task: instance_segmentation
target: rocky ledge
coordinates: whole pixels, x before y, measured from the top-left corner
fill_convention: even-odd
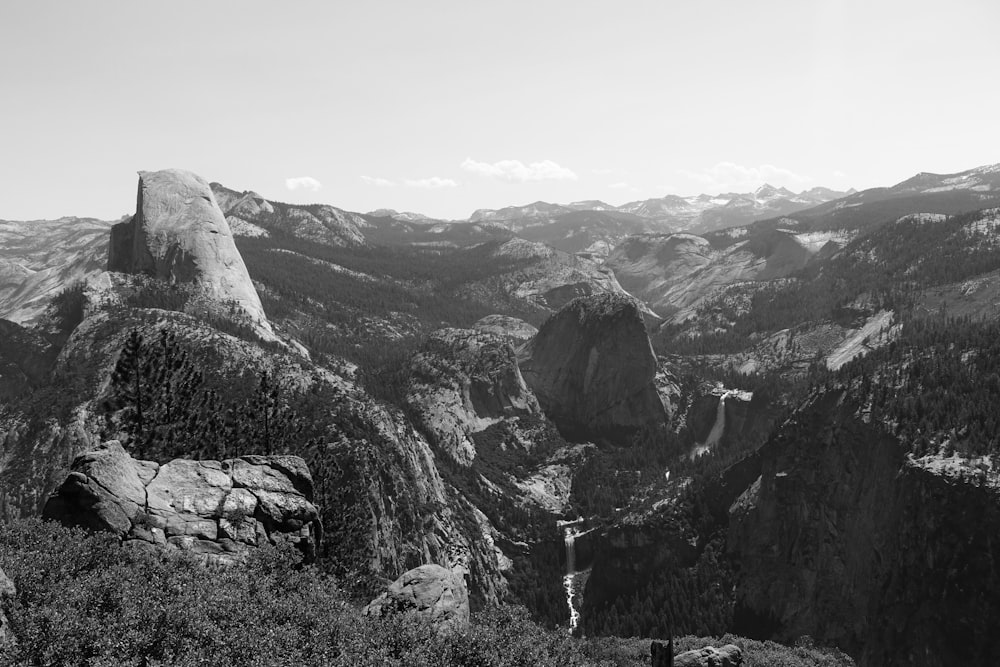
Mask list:
[[[310,472],[302,459],[295,456],[247,456],[221,461],[200,461],[176,459],[164,464],[133,459],[114,439],[74,459],[68,478],[47,501],[42,516],[69,525],[110,532],[129,544],[143,548],[163,547],[189,551],[204,557],[207,562],[230,564],[243,560],[252,549],[269,544],[292,543],[302,550],[308,561],[315,558],[322,535],[318,512],[312,501],[313,490]]]
[[[499,421],[515,419],[520,416],[541,416],[541,410],[535,397],[524,383],[514,351],[505,338],[481,331],[449,328],[434,332],[411,364],[412,375],[406,399],[427,433],[431,434],[437,444],[459,462],[469,466],[476,456],[476,446],[472,436]]]

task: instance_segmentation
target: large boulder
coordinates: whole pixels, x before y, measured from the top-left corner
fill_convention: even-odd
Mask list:
[[[125,273],[142,274],[171,283],[195,283],[209,297],[221,303],[233,304],[244,313],[249,324],[263,339],[272,340],[274,336],[243,260],[237,249],[229,226],[207,182],[196,174],[178,168],[151,172],[139,172],[138,196],[136,212],[131,219],[112,228],[108,260],[108,270]]]
[[[527,384],[533,390],[545,412],[569,439],[602,438],[626,444],[634,433],[643,428],[664,428],[668,414],[654,382],[657,362],[646,332],[641,311],[635,300],[626,295],[606,293],[576,298],[544,323],[537,334],[522,350],[520,368]]]
[[[13,641],[13,637],[9,630],[8,623],[5,613],[6,608],[10,605],[16,595],[16,589],[14,584],[0,568],[0,650],[5,645]]]
[[[242,560],[252,548],[289,541],[299,547],[308,560],[315,558],[322,533],[317,509],[312,503],[312,478],[303,460],[294,456],[248,456],[222,461],[200,461],[177,459],[163,464],[133,459],[117,441],[109,441],[75,459],[68,477],[46,504],[42,516],[64,523],[113,533],[130,545],[142,547],[156,546],[186,550],[203,556],[210,562],[232,563]]]
[[[365,615],[379,617],[394,613],[414,613],[425,618],[439,629],[465,630],[470,624],[470,610],[468,592],[464,579],[460,574],[436,564],[425,564],[406,572],[390,585],[387,591],[372,601],[364,610]]]
[[[699,649],[688,651],[675,656],[672,663],[673,667],[738,667],[743,664],[743,656],[742,651],[737,645],[728,644],[719,648],[709,646]]]

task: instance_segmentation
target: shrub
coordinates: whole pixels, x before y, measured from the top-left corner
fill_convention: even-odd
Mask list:
[[[500,607],[478,614],[468,632],[438,633],[424,621],[410,616],[393,616],[382,619],[365,619],[334,581],[315,568],[302,566],[294,550],[261,549],[245,567],[211,568],[180,552],[154,552],[122,546],[112,537],[30,519],[0,525],[0,566],[14,581],[18,592],[8,616],[17,645],[0,658],[0,666],[38,664],[68,666],[155,665],[281,666],[316,665],[346,666],[417,665],[463,666],[568,665],[595,664],[584,661],[580,643],[561,632],[546,632],[534,624],[522,608]]]

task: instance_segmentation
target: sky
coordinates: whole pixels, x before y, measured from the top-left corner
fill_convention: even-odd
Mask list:
[[[136,171],[179,166],[238,190],[253,190],[270,199],[300,203],[323,202],[354,211],[388,208],[462,220],[475,210],[534,202],[600,199],[613,204],[653,197],[752,190],[765,182],[797,191],[818,185],[842,189],[891,185],[921,171],[951,173],[1000,161],[1000,38],[1000,4],[994,0],[814,0],[664,0],[344,1],[173,0],[169,2],[6,0],[0,1],[0,220],[48,219],[68,215],[114,219],[135,209]]]

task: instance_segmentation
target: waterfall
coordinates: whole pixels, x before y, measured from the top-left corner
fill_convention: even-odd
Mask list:
[[[725,404],[730,392],[726,391],[720,396],[715,421],[709,433],[704,442],[696,444],[692,450],[689,457],[692,461],[711,450],[711,448],[717,444],[724,434],[725,428]]]
[[[563,586],[566,593],[567,604],[570,616],[569,621],[569,628],[571,633],[576,629],[581,615],[574,605],[574,581],[576,573],[575,540],[579,534],[575,527],[569,526],[564,527],[564,540],[566,556],[566,573],[563,578]]]

